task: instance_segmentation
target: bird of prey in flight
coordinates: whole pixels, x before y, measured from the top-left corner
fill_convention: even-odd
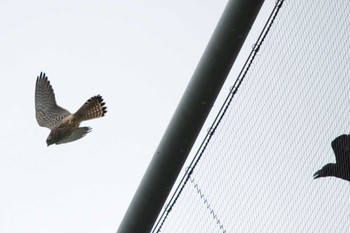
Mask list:
[[[331,145],[333,149],[335,155],[336,161],[336,163],[330,163],[326,164],[323,168],[317,171],[314,175],[314,179],[316,179],[322,177],[332,176],[346,180],[350,182],[350,135],[345,135],[345,134],[339,136],[332,141]]]
[[[92,130],[90,127],[79,127],[80,123],[87,120],[103,117],[106,113],[107,109],[103,100],[102,96],[98,95],[94,96],[89,99],[73,114],[58,105],[57,105],[54,92],[49,80],[45,74],[41,72],[36,81],[35,96],[35,109],[37,122],[40,126],[49,128],[51,131],[46,141],[47,145],[67,143],[77,140],[83,137]]]

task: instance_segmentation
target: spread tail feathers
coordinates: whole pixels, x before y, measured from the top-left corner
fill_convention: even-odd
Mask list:
[[[74,115],[74,116],[79,122],[97,118],[102,117],[106,114],[107,110],[107,106],[106,108],[105,103],[103,100],[102,96],[99,95],[92,97],[88,100],[85,103]]]

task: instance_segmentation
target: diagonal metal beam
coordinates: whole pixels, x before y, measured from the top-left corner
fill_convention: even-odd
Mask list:
[[[137,190],[119,227],[117,233],[137,233],[150,232],[162,208],[201,129],[222,87],[245,40],[263,3],[263,0],[230,0],[227,5],[206,48],[178,106],[166,130]]]

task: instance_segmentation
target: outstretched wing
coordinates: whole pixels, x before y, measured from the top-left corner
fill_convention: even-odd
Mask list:
[[[50,129],[54,128],[61,120],[70,114],[70,112],[57,105],[56,102],[54,92],[46,75],[41,72],[39,77],[37,77],[35,93],[35,105],[36,117],[37,121],[40,126],[49,128]]]
[[[332,147],[336,158],[336,162],[339,166],[340,165],[350,164],[350,135],[345,135],[345,134],[339,136],[332,141]]]

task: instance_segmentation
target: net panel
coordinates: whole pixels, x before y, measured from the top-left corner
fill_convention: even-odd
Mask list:
[[[350,20],[348,16],[350,11],[350,2],[345,0],[336,1],[326,0],[318,1],[296,0],[285,1],[259,50],[251,63],[237,92],[233,97],[234,87],[231,93],[232,101],[224,103],[225,112],[218,113],[221,120],[214,123],[215,132],[205,139],[192,166],[184,178],[182,183],[168,207],[155,232],[350,232],[350,182],[332,177],[313,180],[313,174],[327,163],[336,162],[331,146],[331,140],[342,134],[348,134],[350,130]]]

